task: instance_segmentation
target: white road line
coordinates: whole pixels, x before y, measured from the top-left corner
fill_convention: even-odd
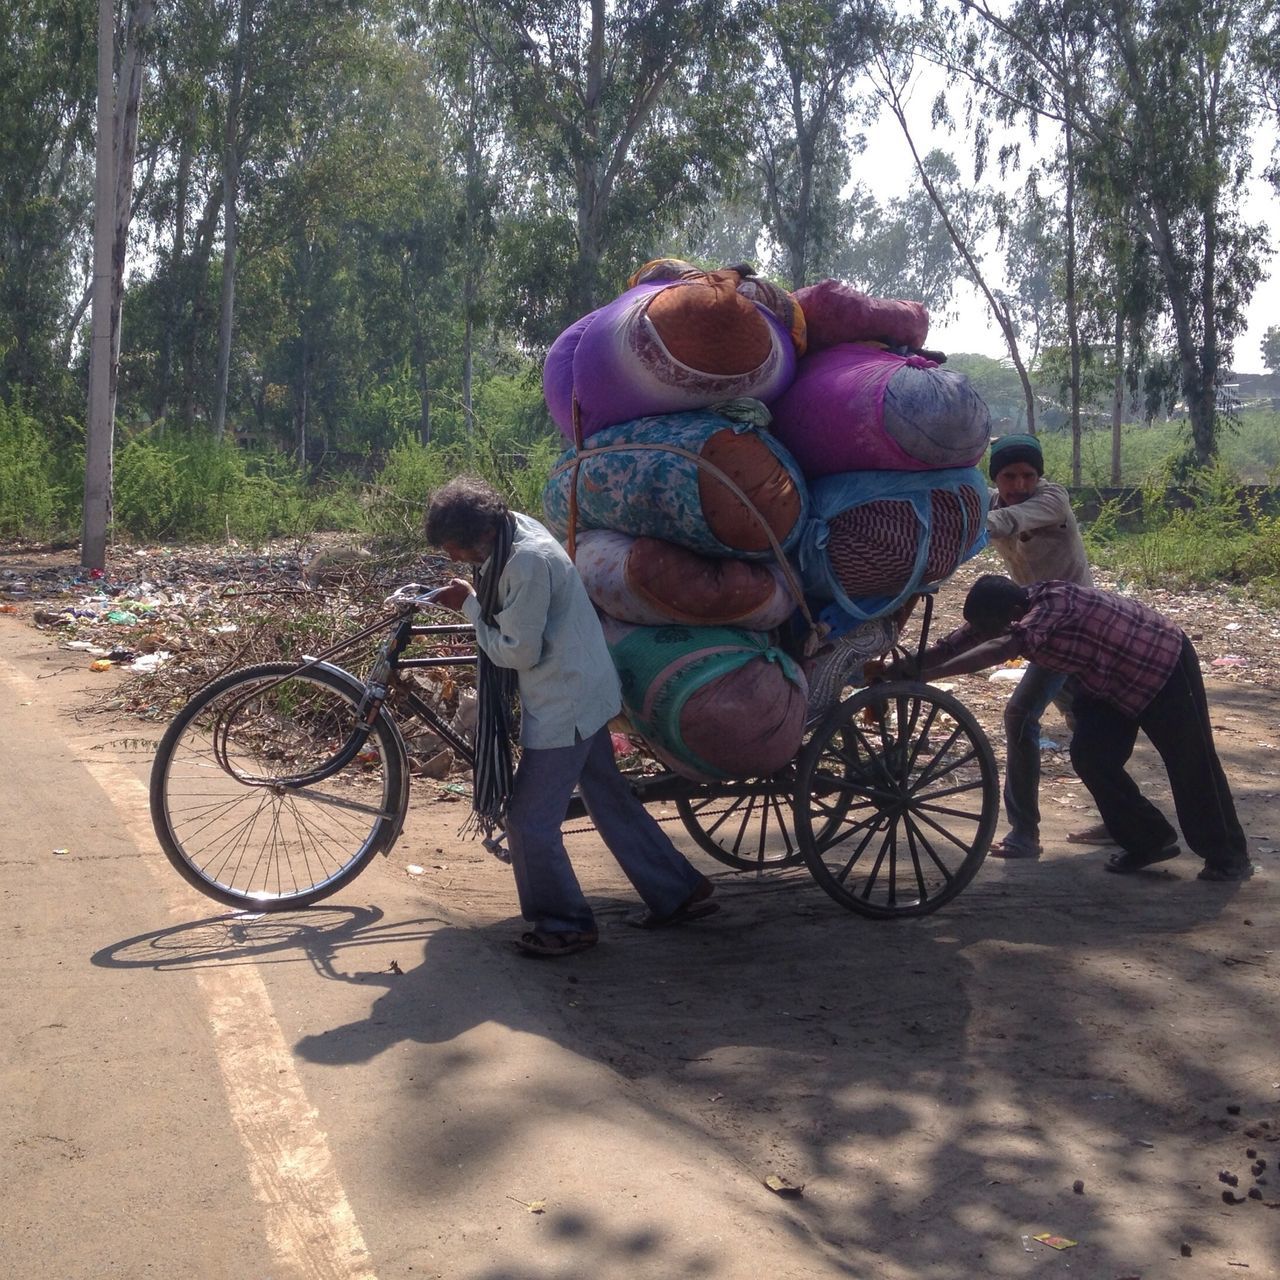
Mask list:
[[[201,967],[195,975],[205,1003],[231,1119],[247,1154],[249,1172],[257,1196],[264,1206],[269,1243],[281,1272],[313,1280],[377,1280],[371,1257],[341,1183],[315,1108],[309,1103],[256,965],[237,965]],[[174,919],[192,920],[192,908],[208,902],[186,887],[162,859],[151,825],[147,787],[125,767],[109,760],[89,760],[80,750],[79,761],[110,797],[127,831],[142,850],[156,849],[156,857],[143,859],[156,878]],[[7,665],[0,671],[21,699],[37,700],[40,692],[33,681]]]

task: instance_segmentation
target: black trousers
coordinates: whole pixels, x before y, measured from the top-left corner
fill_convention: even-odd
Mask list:
[[[1155,746],[1165,765],[1180,826],[1187,845],[1210,865],[1235,868],[1248,860],[1247,846],[1226,778],[1215,749],[1199,661],[1191,641],[1184,637],[1179,661],[1163,687],[1136,719],[1111,704],[1087,693],[1077,697],[1073,709],[1076,723],[1070,749],[1072,764],[1093,797],[1105,825],[1123,850],[1142,856],[1156,852],[1177,838],[1175,831],[1163,814],[1143,795],[1125,768],[1141,729]]]

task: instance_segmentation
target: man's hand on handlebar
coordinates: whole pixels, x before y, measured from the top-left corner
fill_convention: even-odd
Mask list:
[[[474,594],[471,584],[464,579],[456,578],[445,586],[432,588],[416,583],[406,583],[385,599],[388,606],[402,607],[408,605],[420,608],[437,606],[459,612],[467,595]]]
[[[470,595],[474,595],[474,590],[470,582],[461,578],[454,578],[448,585],[441,589],[432,602],[441,607],[460,612],[464,601]]]
[[[920,672],[918,661],[913,655],[905,654],[889,661],[878,659],[870,661],[864,665],[864,679],[869,683],[903,680],[914,680],[919,678]]]

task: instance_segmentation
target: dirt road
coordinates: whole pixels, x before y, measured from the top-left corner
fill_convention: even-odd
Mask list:
[[[597,951],[555,963],[521,960],[508,945],[518,927],[509,870],[456,835],[460,804],[421,786],[401,844],[345,892],[309,912],[256,919],[232,916],[190,892],[167,868],[150,834],[143,784],[156,729],[73,716],[104,678],[15,619],[0,617],[0,899],[3,909],[3,1274],[17,1276],[346,1277],[549,1280],[553,1277],[857,1277],[861,1280],[960,1280],[1069,1274],[1091,1279],[1280,1277],[1280,1121],[1276,797],[1277,692],[1211,680],[1214,722],[1261,872],[1242,887],[1198,884],[1190,855],[1137,878],[1103,875],[1100,854],[1061,841],[1086,810],[1064,764],[1046,768],[1046,859],[1033,865],[988,863],[959,901],[919,923],[872,924],[843,913],[800,872],[735,877],[673,834],[718,884],[726,910],[699,925],[651,935],[623,927],[632,894],[590,835],[574,836],[574,854],[605,931]],[[1219,1171],[1233,1172],[1244,1197],[1261,1158],[1262,1199],[1225,1205]],[[957,692],[978,705],[998,692],[972,677]],[[804,1190],[785,1199],[762,1185],[774,1173]],[[1032,1238],[1045,1231],[1077,1242],[1060,1252]]]

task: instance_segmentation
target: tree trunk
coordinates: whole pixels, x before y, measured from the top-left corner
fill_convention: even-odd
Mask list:
[[[194,422],[197,394],[198,350],[201,336],[208,318],[207,289],[215,229],[222,204],[220,180],[209,191],[201,219],[195,230],[190,260],[184,268],[185,285],[192,302],[191,318],[185,334],[180,417],[188,424]]]
[[[297,416],[298,463],[300,470],[305,472],[308,462],[307,455],[309,420],[309,366],[310,346],[307,332],[304,327],[300,343],[300,382],[297,405]]]
[[[475,431],[475,424],[473,402],[473,377],[474,363],[473,340],[474,327],[471,306],[469,301],[466,305],[464,321],[462,376],[462,397],[465,431],[468,439],[473,439]],[[469,293],[472,284],[468,277],[467,288]]]
[[[180,138],[175,183],[175,206],[173,218],[173,234],[168,260],[157,384],[157,394],[154,403],[154,416],[161,421],[167,416],[172,393],[176,334],[182,302],[182,278],[186,253],[186,228],[192,160],[192,134],[195,122],[195,106],[189,109],[187,127]]]
[[[462,401],[465,433],[469,441],[474,439],[475,427],[473,399],[474,351],[474,320],[478,291],[478,266],[477,233],[481,162],[476,105],[479,100],[478,67],[473,53],[469,66],[469,87],[466,141],[466,186],[464,212],[463,271],[463,308],[464,330],[462,348]]]
[[[1158,205],[1144,214],[1158,266],[1165,283],[1170,313],[1173,319],[1183,397],[1187,407],[1197,464],[1209,466],[1217,453],[1215,387],[1217,368],[1217,345],[1210,332],[1214,323],[1212,310],[1204,312],[1205,339],[1203,350],[1197,346],[1192,325],[1190,288],[1176,258],[1166,210]],[[1213,297],[1213,260],[1212,228],[1206,223],[1206,245],[1204,265],[1204,296]]]
[[[142,44],[154,18],[154,0],[139,0],[129,13],[126,39],[127,43],[120,75],[120,86],[117,94],[114,125],[116,162],[112,268],[111,327],[112,350],[110,388],[111,413],[114,419],[118,377],[125,261],[129,226],[131,221],[135,155],[138,133],[143,64]]]
[[[224,246],[219,317],[218,350],[212,430],[220,439],[225,432],[233,331],[238,242],[238,208],[240,163],[240,117],[251,15],[251,0],[241,0],[238,7],[237,42],[233,59],[223,140],[223,236]]]
[[[1076,284],[1076,256],[1074,140],[1068,95],[1067,101],[1067,119],[1064,125],[1066,160],[1065,218],[1067,238],[1065,270],[1066,311],[1068,331],[1070,366],[1070,413],[1072,448],[1071,474],[1073,486],[1078,488],[1081,483],[1080,371],[1081,359]]]
[[[421,329],[420,324],[415,324],[414,343],[414,351],[419,397],[419,413],[418,438],[424,448],[430,445],[431,438],[431,399],[429,382],[427,340]]]
[[[111,515],[113,445],[113,421],[111,415],[111,326],[110,322],[111,268],[114,228],[114,139],[113,116],[114,86],[114,9],[112,0],[99,0],[98,49],[98,96],[94,230],[94,267],[89,397],[86,430],[86,448],[81,557],[82,567],[100,570],[105,569],[106,541]]]
[[[1114,342],[1115,376],[1113,392],[1111,438],[1110,482],[1113,487],[1121,485],[1121,441],[1125,384],[1124,367],[1124,333],[1125,321],[1122,313],[1117,309]]]
[[[217,361],[212,429],[216,437],[222,438],[225,432],[234,316],[235,280],[238,244],[238,174],[239,158],[230,146],[224,160],[223,189],[223,263],[220,296]]]

